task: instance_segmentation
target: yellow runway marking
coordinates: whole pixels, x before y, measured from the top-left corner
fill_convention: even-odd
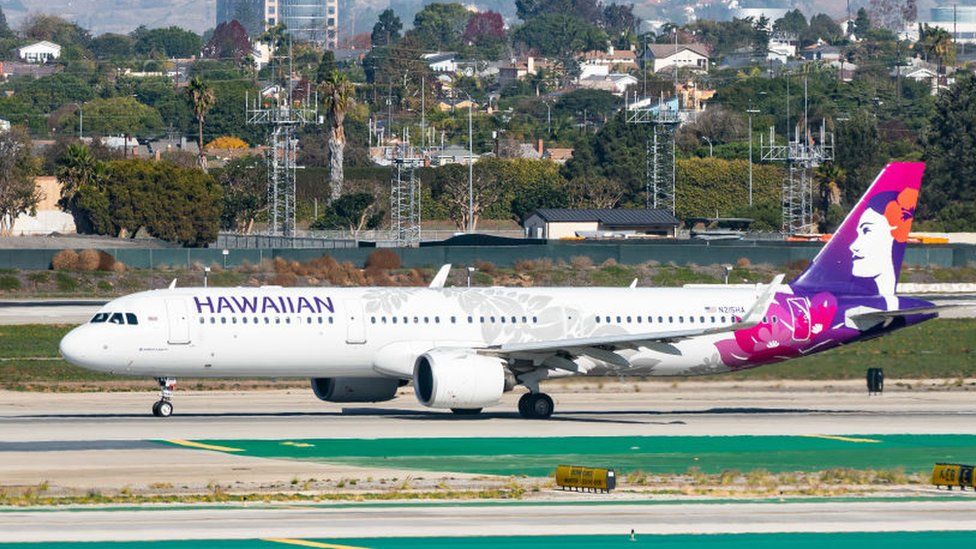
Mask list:
[[[327,549],[366,549],[362,547],[325,543],[299,539],[281,538],[266,538],[261,541],[308,547]]]
[[[172,439],[165,441],[173,444],[193,448],[217,451],[226,452],[243,452],[243,449],[207,444],[181,439]]]
[[[825,435],[814,435],[801,435],[808,438],[816,438],[848,442],[861,443],[881,443],[882,441],[873,439],[859,438],[847,437],[843,436]]]

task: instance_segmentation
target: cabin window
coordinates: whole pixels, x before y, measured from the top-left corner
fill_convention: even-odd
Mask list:
[[[669,316],[668,318],[668,322],[672,324],[674,323],[674,318],[673,316]]]
[[[693,316],[690,316],[689,318],[689,322],[692,323],[694,323],[695,320]]]
[[[232,322],[233,324],[237,324],[237,318],[235,317],[231,317]]]
[[[290,324],[290,317],[285,317],[285,322],[286,324]]]
[[[424,316],[423,319],[424,324],[428,324],[429,322],[429,317]]]
[[[501,318],[500,316],[500,321],[501,323],[505,323],[506,321],[506,317],[502,316]]]
[[[419,317],[415,317],[417,316],[413,317],[413,322],[416,324],[420,323],[419,322]]]
[[[777,316],[774,315],[772,318],[772,320],[774,324],[778,322],[778,320]]]
[[[642,318],[641,316],[637,316],[636,318],[636,322],[638,323],[642,323]]]
[[[522,316],[522,323],[527,323],[527,318],[526,316]]]
[[[622,319],[621,321],[621,316],[617,316],[616,319],[616,321],[618,324],[621,323]]]
[[[626,318],[627,323],[631,323],[632,321],[632,317],[628,316]]]
[[[247,317],[242,317],[242,323],[247,324],[247,321],[248,323]]]
[[[537,322],[537,317],[535,316],[532,317],[532,322],[535,323]]]
[[[473,323],[473,317],[468,315],[467,320],[469,324]]]
[[[456,318],[455,316],[451,316],[450,318],[450,322],[453,324],[457,323],[456,322]]]
[[[484,322],[485,324],[485,318],[484,316],[480,316],[479,318],[479,322],[483,324]]]
[[[658,316],[657,318],[657,322],[659,323],[663,323],[663,318],[662,316]]]
[[[275,317],[275,323],[276,325],[281,323],[281,319],[279,317]]]
[[[496,319],[494,316],[490,316],[490,321],[491,323],[495,323]]]
[[[199,323],[202,324],[206,323],[205,322],[205,319],[202,317],[199,318]]]
[[[393,324],[397,324],[398,320],[398,317],[392,315],[391,320]]]
[[[370,318],[370,320],[372,324],[376,324],[376,317],[374,316]]]
[[[210,322],[211,324],[215,324],[216,320],[215,317],[210,317]]]
[[[226,324],[226,317],[221,317],[221,324]]]

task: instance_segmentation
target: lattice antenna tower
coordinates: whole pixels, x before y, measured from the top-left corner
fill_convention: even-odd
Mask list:
[[[662,95],[655,104],[649,97],[636,102],[626,107],[627,115],[627,123],[647,125],[645,144],[645,204],[647,208],[662,209],[674,214],[676,210],[675,187],[676,183],[675,162],[675,134],[680,122],[677,96],[666,102]]]
[[[391,232],[390,237],[398,247],[418,246],[421,239],[421,182],[416,173],[416,169],[424,165],[424,156],[418,156],[408,141],[405,140],[395,146],[392,169],[390,198],[391,212]]]
[[[271,74],[275,74],[275,62],[287,61],[286,86],[280,86],[267,96],[245,97],[246,119],[248,124],[270,126],[266,158],[268,173],[269,234],[279,236],[295,236],[296,226],[296,216],[295,212],[298,142],[295,135],[298,128],[308,124],[322,124],[324,120],[318,113],[318,91],[307,88],[300,101],[295,101],[291,44],[289,40],[287,57],[272,56]]]
[[[784,162],[787,167],[787,175],[782,184],[782,212],[783,224],[782,229],[785,234],[799,234],[815,232],[813,212],[813,170],[822,164],[833,160],[835,147],[833,132],[826,132],[826,123],[823,119],[816,137],[808,122],[807,93],[807,82],[804,78],[804,117],[794,128],[792,139],[788,135],[786,144],[776,143],[774,127],[770,128],[768,143],[764,143],[763,136],[760,136],[761,160],[765,162]],[[789,127],[789,114],[786,123]]]

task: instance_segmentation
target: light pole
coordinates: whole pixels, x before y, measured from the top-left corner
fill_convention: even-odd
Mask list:
[[[750,108],[745,111],[749,114],[748,119],[749,156],[748,177],[748,203],[751,208],[753,205],[753,141],[752,118],[753,114],[759,113],[759,110]]]
[[[712,142],[709,137],[705,136],[702,136],[702,139],[706,141],[708,143],[709,149],[709,158],[713,157],[713,146]]]
[[[473,273],[476,271],[476,267],[467,267],[467,287],[470,288],[471,286],[471,281]]]
[[[208,267],[204,267],[204,288],[208,288],[208,276],[212,268]]]
[[[552,133],[551,128],[551,104],[549,101],[545,101],[547,109],[547,137],[551,137]]]

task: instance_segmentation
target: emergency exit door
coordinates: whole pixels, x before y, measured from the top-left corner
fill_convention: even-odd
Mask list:
[[[365,321],[362,302],[355,300],[345,300],[343,310],[345,311],[347,328],[347,333],[346,344],[363,344],[366,342]]]

